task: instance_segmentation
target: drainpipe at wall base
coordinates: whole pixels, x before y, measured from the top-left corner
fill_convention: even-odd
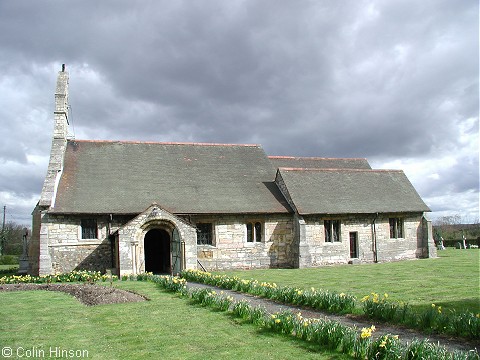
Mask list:
[[[372,223],[373,231],[373,248],[374,262],[377,263],[378,263],[378,256],[377,251],[378,251],[377,247],[377,243],[376,226],[376,221],[378,217],[378,213],[376,213]]]

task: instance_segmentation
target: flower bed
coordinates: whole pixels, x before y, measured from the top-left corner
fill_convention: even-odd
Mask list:
[[[289,287],[279,287],[276,283],[261,282],[222,275],[215,275],[208,272],[196,270],[186,270],[180,275],[187,280],[214,286],[221,288],[247,293],[290,305],[296,305],[337,314],[343,314],[352,313],[358,304],[354,296],[343,293],[331,292],[327,290],[304,289]],[[480,314],[475,314],[471,312],[456,313],[455,311],[446,311],[439,307],[433,308],[423,312],[413,311],[408,304],[388,300],[388,293],[381,296],[375,292],[361,299],[361,304],[364,315],[368,318],[387,322],[401,324],[430,333],[434,332],[462,337],[470,339],[476,339],[480,337]]]
[[[53,283],[76,282],[96,282],[117,281],[118,277],[114,275],[108,275],[93,271],[85,271],[73,271],[68,273],[36,276],[24,275],[16,276],[18,275],[0,277],[0,284],[30,283]]]
[[[331,313],[340,314],[351,313],[355,306],[356,301],[355,297],[344,293],[331,292],[327,290],[319,290],[312,288],[306,290],[292,287],[278,287],[275,283],[259,282],[256,280],[251,280],[241,279],[237,277],[229,277],[225,275],[212,275],[211,273],[194,270],[186,270],[180,275],[187,280],[214,286],[224,289],[232,290],[250,294],[277,301],[282,303],[308,307],[313,309],[326,311]]]
[[[188,297],[191,303],[198,304],[219,311],[228,311],[235,316],[268,330],[301,339],[310,343],[321,345],[332,350],[346,354],[355,359],[380,359],[384,360],[393,359],[413,360],[417,359],[432,360],[480,360],[478,353],[473,351],[468,352],[458,351],[451,353],[445,348],[431,343],[426,340],[417,340],[405,345],[401,343],[396,335],[387,334],[374,339],[372,337],[376,327],[363,328],[359,330],[328,319],[311,319],[303,318],[301,314],[288,311],[270,314],[263,307],[254,307],[244,300],[236,301],[230,296],[208,289],[193,289],[187,292],[185,286],[176,291],[179,281],[177,277],[162,276],[159,282],[154,275],[151,279],[145,276],[145,280],[152,280],[167,291],[176,292]]]
[[[441,307],[434,304],[427,310],[419,313],[412,310],[412,308],[406,304],[388,300],[388,293],[381,296],[376,293],[372,293],[361,300],[364,314],[370,319],[374,319],[394,323],[401,324],[424,331],[440,333],[474,339],[480,338],[480,314],[476,314],[468,311],[462,313],[458,313],[453,310],[446,310]]]

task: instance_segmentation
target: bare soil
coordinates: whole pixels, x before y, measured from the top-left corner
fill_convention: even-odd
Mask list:
[[[64,292],[73,296],[84,304],[89,306],[105,304],[111,304],[144,301],[148,299],[141,295],[131,292],[113,287],[102,286],[94,284],[79,284],[57,283],[51,283],[49,284],[6,284],[0,285],[0,291],[15,291],[38,290],[57,291]]]
[[[252,306],[260,306],[265,307],[268,312],[272,313],[288,310],[295,312],[301,312],[303,317],[308,318],[325,318],[337,321],[349,326],[354,326],[358,328],[376,326],[375,336],[386,334],[398,335],[401,340],[405,342],[410,342],[415,339],[423,339],[427,338],[432,342],[446,347],[452,350],[462,350],[467,351],[475,349],[480,349],[480,340],[469,340],[445,336],[436,334],[426,335],[411,329],[389,324],[373,322],[358,316],[346,315],[348,316],[338,316],[314,310],[279,304],[269,300],[245,294],[196,283],[188,283],[189,288],[198,287],[207,287],[232,296],[237,300],[248,300]],[[37,290],[58,291],[67,293],[73,296],[84,304],[89,306],[105,304],[111,304],[144,301],[148,300],[146,297],[132,292],[108,286],[102,286],[94,284],[80,284],[55,283],[51,284],[6,284],[0,285],[0,292],[5,291],[16,291]]]

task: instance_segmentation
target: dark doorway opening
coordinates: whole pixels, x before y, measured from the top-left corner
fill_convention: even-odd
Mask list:
[[[356,232],[351,232],[349,233],[350,243],[350,258],[358,258],[358,233]]]
[[[145,262],[145,271],[154,273],[155,274],[170,274],[171,270],[170,236],[167,231],[160,229],[152,229],[146,233],[144,240]]]

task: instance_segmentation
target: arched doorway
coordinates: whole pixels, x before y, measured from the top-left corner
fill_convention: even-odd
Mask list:
[[[153,274],[164,273],[171,273],[171,259],[170,240],[170,236],[168,232],[162,229],[151,229],[145,235],[144,241],[145,263],[145,271],[155,273]]]

